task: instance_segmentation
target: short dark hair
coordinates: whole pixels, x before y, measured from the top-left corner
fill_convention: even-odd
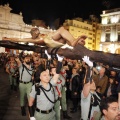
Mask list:
[[[102,113],[103,114],[102,110],[103,111],[104,110],[108,110],[109,106],[109,104],[113,103],[114,102],[118,102],[118,99],[116,97],[110,96],[102,99],[100,105],[100,109]]]
[[[32,34],[37,31],[39,31],[39,29],[37,28],[32,28],[30,32]]]
[[[40,32],[38,28],[32,28],[30,32],[32,36],[33,39],[35,39],[39,36]]]

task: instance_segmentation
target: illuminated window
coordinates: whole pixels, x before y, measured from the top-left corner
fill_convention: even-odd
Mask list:
[[[109,18],[105,17],[103,18],[102,19],[102,24],[107,24],[108,23],[108,19]]]
[[[119,20],[119,16],[117,15],[115,16],[111,16],[111,23],[117,23]]]

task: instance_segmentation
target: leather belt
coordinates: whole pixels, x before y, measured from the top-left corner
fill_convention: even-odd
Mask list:
[[[53,108],[49,110],[43,111],[45,110],[41,110],[37,108],[36,107],[36,111],[44,114],[50,114],[48,113],[52,112]]]
[[[20,81],[20,82],[20,83],[27,84],[31,82],[33,81],[26,82],[22,81]]]

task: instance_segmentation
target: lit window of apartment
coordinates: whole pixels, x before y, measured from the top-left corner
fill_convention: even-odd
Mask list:
[[[95,24],[93,24],[93,27],[95,27]]]
[[[92,37],[88,37],[88,39],[92,40]]]
[[[92,35],[92,33],[89,33],[89,35]]]

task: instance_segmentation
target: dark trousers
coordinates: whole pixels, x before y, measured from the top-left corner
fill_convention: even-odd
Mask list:
[[[76,109],[77,109],[78,103],[78,98],[72,98],[73,108]]]

